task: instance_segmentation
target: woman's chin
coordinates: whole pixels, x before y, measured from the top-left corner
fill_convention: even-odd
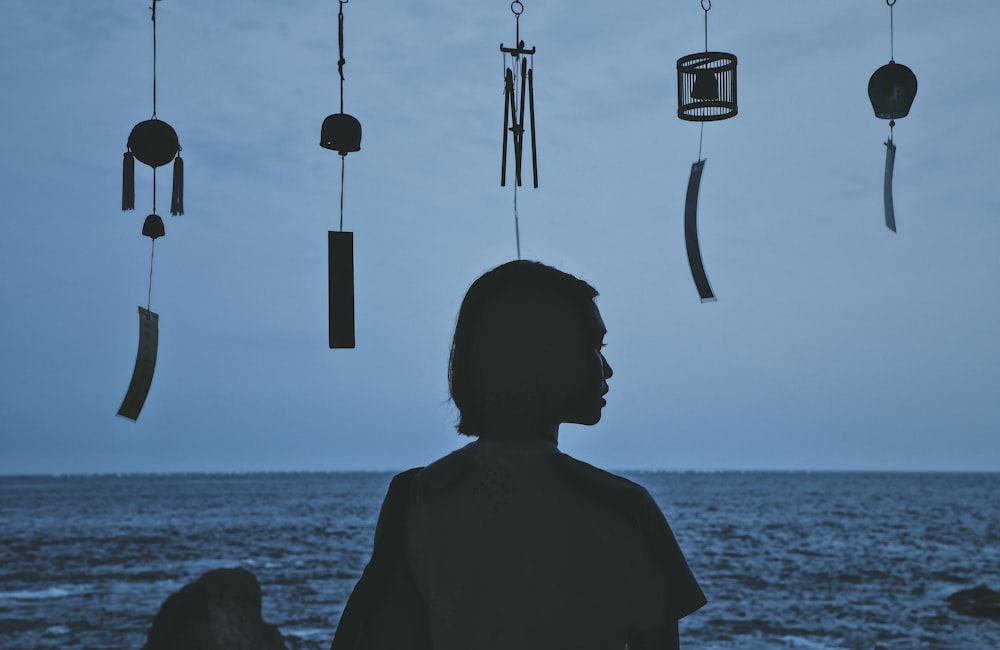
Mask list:
[[[589,426],[597,423],[601,420],[602,414],[601,409],[597,408],[596,410],[586,413],[581,413],[571,418],[567,418],[564,422]]]

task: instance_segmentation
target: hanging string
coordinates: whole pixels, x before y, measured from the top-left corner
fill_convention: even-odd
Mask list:
[[[701,0],[701,5],[703,9],[704,13],[704,29],[705,47],[705,51],[708,52],[708,13],[711,8],[711,0]]]
[[[152,119],[156,119],[157,115],[157,50],[156,17],[156,3],[160,0],[152,0],[151,5],[151,18],[153,25],[153,105]],[[150,269],[147,296],[147,311],[151,311],[151,294],[153,277],[155,246],[155,236],[151,240]],[[153,214],[156,214],[156,167],[153,167]]]
[[[517,260],[521,259],[517,197],[517,187],[520,182],[519,174],[515,180],[513,192],[513,199],[515,230],[516,250]],[[518,0],[514,0],[511,4],[511,10],[515,17],[515,48],[521,50],[521,41],[519,33],[519,18],[524,9],[523,3]],[[514,54],[511,54],[511,66],[513,73],[514,106],[523,106],[523,101],[518,95],[519,90],[518,77],[520,71]],[[523,138],[523,131],[524,117],[522,113],[519,125],[515,120],[515,138]]]
[[[521,260],[521,254],[519,232],[519,226],[517,202],[517,184],[515,181],[514,186],[514,212],[515,230],[516,244],[517,260]]]
[[[893,7],[897,0],[885,0],[890,9],[890,61],[894,61],[894,28]],[[895,120],[890,120],[889,124],[890,128],[890,132],[888,144],[892,143],[893,128],[895,124]]]
[[[338,68],[338,72],[340,79],[340,113],[344,113],[344,82],[345,78],[343,70],[346,60],[344,56],[344,20],[343,5],[348,3],[350,0],[339,0],[338,27],[338,45],[339,51]],[[345,178],[346,153],[341,153],[341,163],[340,216],[339,229],[343,232],[344,200]]]
[[[701,4],[704,14],[704,29],[705,51],[708,52],[708,13],[712,7],[711,0],[701,0]],[[702,151],[704,128],[704,122],[700,123],[699,147],[698,160],[702,160]]]
[[[513,201],[515,228],[516,247],[517,259],[521,259],[519,232],[519,225],[517,199],[517,188],[520,181],[518,176],[513,185]],[[520,106],[519,87],[518,81],[519,67],[513,54],[511,57],[511,67],[513,74],[514,106]],[[523,128],[524,116],[520,115],[520,126],[515,119],[514,126],[515,140],[519,137],[523,137]],[[519,39],[519,27],[516,34]],[[519,24],[519,14],[515,12],[518,19]],[[520,47],[520,40],[516,42]]]
[[[519,18],[524,9],[523,4],[520,0],[514,0],[511,4],[511,8],[512,12],[515,16],[516,29],[515,48],[520,48],[519,25]]]
[[[506,80],[507,54],[502,51],[501,52],[502,65],[501,78],[503,82],[505,86]],[[505,109],[506,111],[506,104]]]
[[[894,62],[894,30],[893,7],[896,1],[897,0],[886,0],[887,4],[890,9],[890,60]]]
[[[345,164],[346,156],[341,156],[342,161],[341,174],[340,208],[340,231],[343,232],[344,197],[344,189],[345,185],[344,181],[345,175]]]
[[[153,23],[153,110],[152,117],[155,119],[157,115],[156,107],[157,91],[156,79],[157,57],[156,30],[156,3],[160,0],[152,0],[152,4],[151,8],[152,14],[151,19]]]
[[[153,276],[153,264],[155,248],[155,238],[151,238],[151,250],[150,267],[148,288],[147,301],[147,311],[150,311],[151,299],[151,292]]]
[[[344,113],[344,75],[343,68],[346,61],[344,55],[344,20],[343,5],[348,3],[350,0],[339,0],[338,29],[339,58],[338,63],[338,71],[340,79],[340,112]]]

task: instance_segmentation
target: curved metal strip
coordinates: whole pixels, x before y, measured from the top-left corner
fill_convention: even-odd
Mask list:
[[[158,344],[158,314],[143,308],[139,305],[139,339],[137,355],[133,373],[129,387],[117,414],[123,417],[136,421],[142,409],[150,388],[156,363]]]
[[[884,199],[885,221],[887,227],[895,233],[896,229],[892,191],[892,180],[896,147],[891,138],[885,144],[887,148],[884,182]]]
[[[699,246],[697,228],[697,207],[700,182],[705,162],[703,158],[692,165],[687,192],[685,208],[685,238],[689,264],[695,284],[702,302],[708,302],[716,300],[704,269]]]

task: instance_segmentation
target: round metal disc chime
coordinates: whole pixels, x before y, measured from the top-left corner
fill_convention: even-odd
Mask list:
[[[712,5],[711,0],[701,0],[705,23],[705,51],[680,57],[677,62],[678,117],[684,121],[701,122],[702,136],[705,122],[724,120],[733,117],[738,113],[737,96],[737,59],[732,53],[708,51],[708,13]],[[698,160],[692,165],[685,203],[685,240],[689,264],[694,282],[702,303],[716,300],[703,265],[697,233],[697,205],[701,178],[706,160],[702,157],[700,137]]]
[[[173,127],[166,122],[158,119],[156,109],[156,3],[161,0],[153,0],[151,5],[153,29],[153,110],[152,117],[135,125],[129,134],[123,160],[122,211],[129,211],[135,208],[135,159],[153,169],[152,211],[145,219],[140,233],[151,239],[151,249],[148,296],[146,309],[139,305],[139,343],[136,361],[131,381],[117,415],[136,421],[149,392],[155,367],[158,344],[158,314],[151,311],[150,306],[155,240],[165,235],[164,224],[156,209],[156,169],[173,161],[173,177],[170,213],[175,216],[184,214],[183,195],[183,161],[179,155],[181,148],[177,134]]]
[[[893,141],[892,132],[896,120],[907,116],[917,91],[917,80],[911,69],[894,61],[894,43],[893,6],[897,0],[885,0],[890,9],[890,61],[876,70],[869,79],[868,94],[876,117],[889,120],[890,132],[888,140],[884,143],[887,149],[884,179],[884,201],[885,225],[895,233],[896,229],[892,191],[892,180],[896,147]]]
[[[328,335],[329,348],[355,348],[353,232],[343,230],[344,185],[345,160],[348,153],[360,151],[362,132],[361,124],[356,118],[344,112],[344,27],[343,5],[350,0],[339,0],[338,25],[338,44],[339,48],[338,71],[340,79],[340,111],[325,118],[321,127],[320,146],[326,149],[336,151],[341,157],[340,227],[338,231],[328,231],[328,304],[329,308]]]

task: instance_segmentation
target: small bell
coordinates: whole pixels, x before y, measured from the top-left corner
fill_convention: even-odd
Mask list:
[[[362,130],[360,122],[351,115],[344,113],[338,113],[327,116],[324,121],[321,128],[321,137],[320,146],[324,148],[337,151],[341,156],[346,156],[350,152],[356,152],[360,150]]]
[[[874,72],[869,81],[868,92],[875,114],[878,118],[893,120],[905,117],[909,111],[917,91],[917,80],[911,69],[904,65],[898,64],[892,60]]]
[[[714,74],[708,70],[697,71],[693,87],[691,93],[691,97],[698,100],[717,100],[719,96],[718,82]]]
[[[165,235],[165,231],[164,224],[160,216],[159,216],[154,213],[147,216],[144,222],[141,233],[144,236],[150,237],[152,240]]]

